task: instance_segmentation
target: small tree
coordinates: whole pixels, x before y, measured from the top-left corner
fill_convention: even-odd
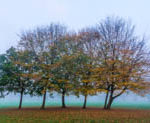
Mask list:
[[[75,76],[74,87],[74,91],[75,95],[79,96],[80,94],[84,96],[84,100],[83,109],[87,108],[86,107],[88,94],[89,95],[95,95],[97,93],[97,89],[96,89],[94,84],[96,83],[92,80],[91,75],[92,75],[91,71],[93,66],[92,63],[92,59],[90,57],[83,53],[79,52],[76,56],[75,60],[72,62],[76,65],[74,65],[75,74],[74,72]]]
[[[24,62],[22,63],[27,64],[29,61],[30,55],[27,53],[23,54],[20,52],[19,52],[14,48],[10,48],[7,52],[5,56],[5,60],[6,59],[3,65],[2,66],[2,73],[3,73],[2,77],[2,81],[6,82],[7,84],[5,88],[10,92],[19,93],[20,93],[20,98],[19,109],[21,109],[22,105],[22,101],[24,93],[25,94],[29,94],[30,89],[29,88],[31,87],[31,83],[29,77],[28,78],[27,73],[29,73],[29,72],[26,68],[21,66],[20,63],[20,62]]]
[[[11,73],[12,68],[13,70],[13,65],[12,64],[8,59],[6,55],[7,54],[1,54],[0,57],[0,98],[2,98],[6,96],[8,93],[9,95],[9,89],[8,89],[10,82],[13,78],[12,74]]]
[[[63,56],[59,62],[58,64],[59,64],[53,72],[54,74],[54,79],[53,77],[55,91],[61,94],[62,96],[62,108],[65,108],[66,107],[65,102],[65,96],[68,95],[69,95],[69,94],[73,89],[73,85],[72,83],[74,78],[72,77],[74,76],[73,71],[73,64],[72,66],[73,58],[75,56]]]
[[[30,75],[30,79],[34,80],[33,81],[33,88],[34,88],[32,93],[35,95],[41,95],[39,96],[43,95],[43,100],[42,104],[41,109],[45,109],[46,98],[47,92],[48,90],[51,93],[54,89],[54,84],[53,86],[52,79],[53,75],[52,73],[52,69],[54,69],[56,65],[51,63],[52,61],[51,57],[50,57],[49,53],[46,52],[41,55],[43,56],[39,56],[40,62],[34,62],[34,64],[32,64],[33,70],[32,68],[32,73]]]

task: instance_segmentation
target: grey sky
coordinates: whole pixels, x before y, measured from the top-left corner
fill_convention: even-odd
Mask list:
[[[150,14],[149,16],[150,8],[150,0],[0,0],[0,53],[4,53],[10,46],[15,46],[17,43],[18,38],[17,35],[21,30],[31,29],[39,25],[43,25],[48,24],[52,22],[58,22],[66,24],[66,25],[72,29],[79,29],[85,26],[92,25],[96,24],[100,20],[110,15],[120,16],[131,20],[133,24],[135,24],[137,28],[136,29],[138,34],[142,34],[145,33],[149,38],[150,32]]]

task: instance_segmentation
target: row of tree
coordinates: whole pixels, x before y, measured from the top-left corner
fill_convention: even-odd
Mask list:
[[[67,29],[64,25],[51,23],[49,26],[39,27],[35,29],[21,33],[19,43],[17,48],[11,48],[4,54],[0,54],[0,88],[1,96],[4,96],[11,92],[20,93],[20,100],[19,109],[21,109],[23,96],[24,94],[43,96],[43,102],[41,108],[45,109],[46,94],[48,93],[52,94],[56,91],[62,95],[62,107],[65,108],[65,96],[68,95],[84,96],[84,103],[83,108],[86,108],[87,97],[90,95],[95,95],[102,92],[106,94],[104,109],[110,109],[114,100],[125,92],[130,91],[142,95],[148,92],[149,88],[149,83],[148,79],[149,71],[149,51],[146,47],[144,38],[137,37],[134,31],[134,26],[119,17],[108,17],[95,26],[83,29],[77,32],[69,31]]]

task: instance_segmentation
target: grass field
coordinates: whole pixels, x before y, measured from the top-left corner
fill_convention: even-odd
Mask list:
[[[150,110],[146,110],[128,109],[113,109],[109,111],[104,110],[99,108],[94,108],[82,109],[78,107],[71,107],[66,109],[62,109],[58,107],[53,107],[43,110],[38,109],[40,108],[23,108],[22,110],[14,109],[1,109],[0,112],[0,123],[150,123]]]

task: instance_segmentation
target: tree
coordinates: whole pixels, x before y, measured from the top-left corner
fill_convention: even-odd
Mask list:
[[[41,109],[45,109],[46,95],[48,90],[52,95],[51,91],[52,92],[54,89],[54,84],[52,82],[52,78],[53,76],[52,71],[56,66],[57,65],[51,62],[55,60],[49,55],[52,53],[46,52],[44,53],[40,56],[38,56],[40,61],[41,62],[34,62],[34,65],[31,66],[35,68],[31,71],[33,71],[30,75],[30,77],[33,81],[33,85],[34,89],[32,93],[34,93],[34,95],[43,95],[43,100],[42,104]]]
[[[66,107],[65,102],[65,97],[67,94],[68,96],[71,90],[72,92],[73,88],[74,88],[72,83],[74,78],[72,77],[74,76],[73,71],[73,64],[72,66],[73,58],[75,56],[63,56],[59,62],[57,68],[56,66],[56,70],[55,68],[53,72],[54,74],[54,79],[53,77],[55,91],[61,94],[62,98],[62,108],[65,108]]]
[[[64,108],[66,107],[65,102],[65,96],[70,94],[69,93],[74,89],[73,81],[74,83],[75,75],[74,65],[74,60],[76,57],[76,44],[74,40],[74,36],[69,34],[66,34],[61,40],[54,45],[56,45],[58,61],[55,63],[57,63],[57,67],[56,68],[53,72],[54,78],[53,78],[55,86],[55,91],[61,94],[62,96],[62,108]]]
[[[122,19],[120,18],[114,18],[108,17],[98,25],[97,24],[97,29],[101,38],[100,39],[98,43],[99,48],[97,54],[97,68],[93,69],[95,76],[96,79],[94,79],[98,82],[99,86],[98,87],[106,90],[106,97],[104,109],[110,109],[113,101],[128,90],[135,92],[137,92],[145,88],[146,82],[145,76],[148,74],[149,70],[149,54],[148,50],[145,49],[144,39],[140,40],[140,38],[134,34],[134,26],[131,25]]]
[[[102,89],[96,88],[96,83],[95,79],[93,79],[93,70],[95,66],[96,59],[98,48],[98,42],[100,38],[100,36],[96,28],[92,27],[88,28],[85,28],[78,32],[77,36],[76,37],[77,46],[78,56],[74,62],[76,63],[77,71],[77,78],[78,78],[76,83],[78,82],[77,86],[75,86],[75,91],[76,95],[78,95],[80,94],[84,96],[84,102],[83,109],[87,108],[86,107],[87,99],[88,95],[95,95],[99,92],[103,91]]]
[[[20,93],[20,98],[19,109],[21,109],[22,105],[22,101],[24,93],[25,94],[29,94],[30,89],[29,88],[31,87],[31,83],[28,76],[26,75],[29,71],[24,67],[23,68],[20,64],[20,62],[24,62],[22,63],[27,64],[29,61],[30,56],[27,52],[23,54],[22,53],[17,51],[16,49],[12,47],[12,48],[9,49],[5,55],[5,61],[2,66],[2,76],[1,81],[3,81],[8,84],[5,85],[5,89],[7,89],[7,91],[16,93]]]
[[[88,94],[89,95],[94,95],[96,94],[98,90],[95,87],[95,82],[92,80],[91,75],[92,75],[91,71],[93,66],[92,63],[92,59],[88,56],[85,54],[80,52],[79,54],[78,52],[78,54],[73,62],[74,66],[75,73],[74,73],[76,78],[74,82],[74,91],[75,95],[79,96],[80,94],[84,96],[84,100],[83,109],[87,108],[86,107]]]
[[[43,102],[41,108],[42,109],[46,108],[45,107],[46,97],[46,92],[49,91],[49,92],[53,91],[52,76],[52,68],[56,66],[55,63],[58,59],[58,52],[56,47],[55,46],[62,36],[63,37],[66,33],[66,27],[62,25],[58,24],[50,24],[49,26],[39,27],[34,30],[25,32],[20,35],[20,39],[19,46],[20,47],[24,50],[26,50],[32,52],[34,55],[32,59],[32,61],[34,61],[32,68],[34,68],[31,76],[31,79],[33,79],[34,86],[35,88],[33,92],[36,95],[43,95]]]
[[[12,77],[14,77],[10,75],[13,75],[11,74],[11,70],[13,67],[10,61],[8,61],[6,54],[1,54],[0,57],[0,97],[2,98],[6,96],[8,93],[9,95],[9,90],[8,89],[9,85],[10,81],[9,83],[10,79],[10,76]]]

